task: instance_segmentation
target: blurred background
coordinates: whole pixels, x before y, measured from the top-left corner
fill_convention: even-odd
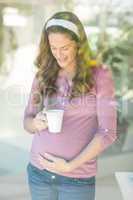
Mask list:
[[[116,172],[128,171],[133,171],[133,144],[132,146],[133,135],[133,59],[133,1],[131,0],[79,0],[0,0],[0,113],[0,181],[0,200],[21,200],[30,200],[28,189],[26,174],[26,166],[28,162],[29,152],[32,136],[23,130],[23,114],[27,101],[33,77],[36,71],[34,64],[42,28],[46,20],[53,14],[58,11],[62,11],[66,10],[74,12],[80,19],[84,25],[87,36],[95,57],[97,57],[112,69],[116,90],[116,96],[118,103],[117,109],[118,115],[118,140],[107,150],[100,156],[96,188],[96,200],[102,200],[109,199],[119,200],[123,199],[121,192],[115,177]]]

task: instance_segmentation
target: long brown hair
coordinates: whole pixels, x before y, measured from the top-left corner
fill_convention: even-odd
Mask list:
[[[76,15],[71,12],[67,12],[66,11],[62,12],[59,12],[55,14],[49,19],[47,21],[44,26],[41,37],[39,48],[39,50],[35,63],[38,69],[37,75],[36,75],[40,83],[40,88],[39,88],[41,93],[49,96],[57,92],[56,80],[59,72],[60,68],[56,60],[53,56],[50,49],[48,38],[48,34],[51,33],[55,33],[57,32],[67,34],[70,38],[71,39],[76,41],[78,45],[77,60],[78,66],[77,64],[76,73],[72,81],[73,81],[72,91],[70,97],[71,98],[87,93],[89,91],[93,84],[93,78],[91,68],[89,62],[92,58],[92,54],[88,43],[87,37],[82,24]],[[64,19],[72,22],[77,26],[80,36],[81,37],[79,37],[73,32],[63,27],[59,26],[52,26],[46,29],[46,25],[49,20],[54,18],[59,19]]]

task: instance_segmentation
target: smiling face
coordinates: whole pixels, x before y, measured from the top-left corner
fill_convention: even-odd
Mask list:
[[[48,36],[49,43],[51,50],[51,51],[53,55],[57,61],[57,62],[61,68],[66,70],[71,71],[71,67],[72,68],[76,66],[76,60],[77,48],[77,44],[74,40],[70,39],[70,38],[67,34],[59,33],[50,33]]]

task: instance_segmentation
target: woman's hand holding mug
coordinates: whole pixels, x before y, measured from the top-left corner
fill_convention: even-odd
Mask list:
[[[43,112],[41,112],[43,111],[39,112],[33,120],[33,125],[37,131],[40,131],[46,129],[48,126],[47,120]]]

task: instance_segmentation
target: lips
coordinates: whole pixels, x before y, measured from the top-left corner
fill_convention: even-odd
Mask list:
[[[66,58],[64,59],[58,59],[58,62],[64,62],[68,59]]]
[[[64,62],[66,60],[57,60],[60,62]]]

